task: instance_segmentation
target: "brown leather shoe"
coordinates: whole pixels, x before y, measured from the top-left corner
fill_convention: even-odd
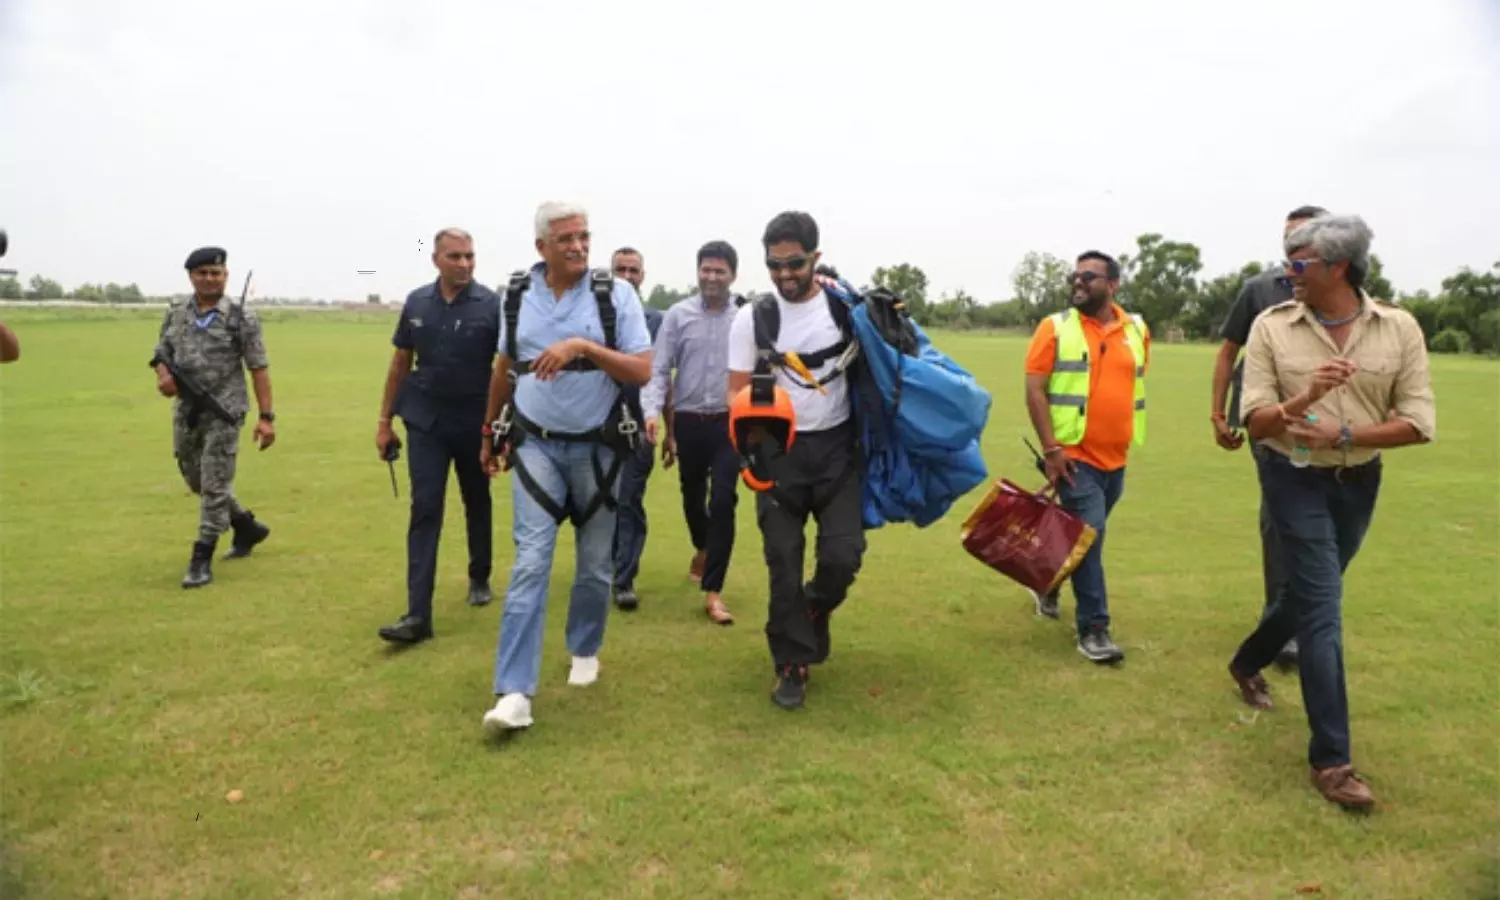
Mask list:
[[[690,565],[689,579],[695,583],[701,582],[706,562],[706,551],[699,551],[695,553]]]
[[[710,593],[705,595],[705,611],[713,622],[720,625],[734,625],[734,617],[723,603],[718,594]]]
[[[1248,677],[1238,674],[1232,662],[1228,668],[1229,673],[1238,686],[1243,700],[1248,705],[1259,710],[1268,710],[1272,708],[1273,704],[1269,694],[1269,687],[1262,675],[1258,674]]]
[[[1314,785],[1326,799],[1337,804],[1346,809],[1358,811],[1367,811],[1375,805],[1375,800],[1370,790],[1350,764],[1322,769],[1310,768],[1311,779]]]

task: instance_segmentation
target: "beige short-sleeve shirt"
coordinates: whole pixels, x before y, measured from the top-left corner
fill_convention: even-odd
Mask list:
[[[1362,295],[1362,307],[1341,352],[1307,305],[1293,299],[1267,310],[1254,321],[1246,348],[1242,416],[1247,420],[1253,411],[1287,401],[1307,388],[1314,372],[1324,362],[1340,356],[1353,362],[1358,370],[1345,384],[1327,394],[1309,409],[1324,423],[1334,422],[1356,428],[1381,424],[1393,417],[1409,422],[1427,442],[1435,438],[1436,426],[1435,400],[1430,381],[1425,339],[1417,320],[1403,309]],[[1312,451],[1311,462],[1313,466],[1354,466],[1370,461],[1380,453],[1376,448],[1352,446],[1346,452],[1331,447]],[[1289,456],[1294,451],[1291,436],[1285,433],[1263,441],[1269,448]]]

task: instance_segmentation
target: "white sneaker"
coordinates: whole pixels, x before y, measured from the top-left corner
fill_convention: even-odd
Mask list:
[[[593,683],[598,679],[599,662],[597,657],[580,657],[574,656],[572,660],[572,665],[568,679],[569,685],[585,686]]]
[[[510,693],[499,698],[494,707],[483,716],[483,725],[486,730],[492,732],[501,732],[514,729],[525,729],[533,724],[529,699],[522,693]]]

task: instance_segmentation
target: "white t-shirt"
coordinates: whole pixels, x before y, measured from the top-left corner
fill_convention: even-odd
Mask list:
[[[843,336],[829,309],[829,300],[821,290],[809,300],[791,304],[777,294],[780,317],[779,333],[774,346],[778,352],[795,351],[802,355],[822,350],[839,342]],[[815,389],[805,388],[778,366],[776,372],[778,383],[789,395],[796,414],[796,431],[815,432],[835,427],[847,420],[851,412],[846,373],[825,385],[826,395]],[[757,359],[753,317],[755,302],[744,304],[738,311],[730,329],[728,362],[730,372],[753,373]],[[830,358],[812,372],[820,379],[834,368],[835,360]]]

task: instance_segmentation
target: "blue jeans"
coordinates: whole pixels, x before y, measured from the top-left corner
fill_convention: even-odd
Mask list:
[[[534,696],[539,680],[549,582],[559,525],[512,475],[514,563],[510,575],[499,632],[494,679],[494,694],[521,693]],[[595,656],[603,642],[613,576],[612,550],[616,515],[602,505],[575,534],[576,566],[568,610],[565,641],[573,656]],[[542,490],[559,505],[571,494],[572,504],[582,510],[599,489],[592,459],[596,452],[606,472],[612,461],[612,450],[595,444],[542,439],[528,435],[513,451]]]
[[[656,446],[644,444],[633,454],[627,457],[620,470],[618,496],[619,500],[618,515],[613,545],[614,579],[613,584],[620,590],[631,590],[638,572],[647,537],[648,523],[643,501],[648,479],[653,469]]]
[[[1070,578],[1076,605],[1076,627],[1080,638],[1094,630],[1108,629],[1110,623],[1105,576],[1102,558],[1107,518],[1123,493],[1125,468],[1107,472],[1077,461],[1071,486],[1063,478],[1058,481],[1058,497],[1060,504],[1097,531],[1096,540]]]
[[[1350,744],[1341,627],[1342,576],[1361,545],[1373,515],[1381,479],[1381,462],[1338,473],[1331,469],[1295,468],[1282,455],[1271,453],[1261,465],[1263,497],[1278,533],[1288,584],[1284,595],[1238,649],[1232,664],[1238,675],[1251,676],[1270,664],[1286,641],[1295,636],[1299,642],[1301,691],[1311,732],[1308,759],[1312,767],[1323,768],[1350,763]]]

